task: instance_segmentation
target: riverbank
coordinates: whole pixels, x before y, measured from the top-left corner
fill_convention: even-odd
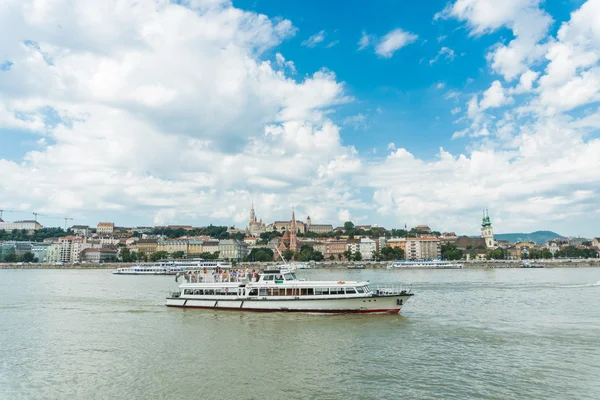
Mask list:
[[[114,269],[133,266],[139,263],[101,263],[52,265],[48,264],[26,264],[0,263],[0,269],[110,269]],[[349,262],[342,261],[338,262],[320,262],[310,263],[311,268],[342,269],[385,269],[390,262]],[[600,259],[575,259],[571,260],[534,260],[535,264],[539,264],[547,268],[575,268],[600,267]],[[523,264],[517,260],[488,260],[484,261],[460,261],[464,268],[475,269],[516,268],[521,268]],[[281,265],[281,263],[240,263],[237,267],[263,270],[269,268]]]

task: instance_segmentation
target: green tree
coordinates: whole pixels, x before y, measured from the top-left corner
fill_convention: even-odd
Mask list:
[[[247,257],[247,260],[250,261],[265,262],[272,261],[274,256],[273,250],[269,248],[253,248],[250,252]]]
[[[359,250],[358,252],[357,250],[353,256],[353,260],[356,261],[361,261],[362,259],[362,255]]]
[[[486,255],[486,259],[490,260],[491,259],[497,260],[504,259],[508,259],[509,255],[507,250],[502,248],[495,248],[497,249],[490,250]]]
[[[31,263],[29,262],[34,262],[35,258],[34,254],[33,253],[28,251],[29,252],[25,252],[22,257],[23,262],[26,262]]]
[[[455,246],[452,244],[448,243],[441,246],[441,251],[442,259],[447,260],[459,260],[463,258],[463,252]]]
[[[165,251],[158,251],[151,254],[150,253],[150,257],[149,257],[151,261],[155,262],[161,259],[165,259],[168,258],[168,253]]]
[[[131,263],[129,262],[134,262],[138,259],[137,258],[136,254],[132,252],[129,248],[123,247],[125,248],[121,248],[120,255],[121,261]]]
[[[396,247],[397,248],[393,248],[390,246],[384,246],[380,251],[381,259],[387,261],[399,260],[404,259],[404,250],[400,248]]]
[[[350,232],[348,231],[353,230],[355,225],[350,221],[346,221],[344,224],[344,228],[346,232]]]
[[[176,251],[172,253],[172,258],[177,259],[181,259],[185,257],[185,252],[183,251]]]
[[[282,254],[285,260],[288,261],[292,260],[294,258],[296,254],[293,250],[287,249]]]
[[[10,252],[12,253],[7,254],[4,259],[5,262],[12,263],[17,262],[18,258],[16,254],[14,252]]]
[[[335,257],[333,254],[329,256],[329,260],[332,261],[336,260],[335,259]]]

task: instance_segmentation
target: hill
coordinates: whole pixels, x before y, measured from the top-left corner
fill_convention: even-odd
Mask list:
[[[516,233],[494,234],[494,238],[497,240],[507,240],[511,242],[531,241],[537,243],[543,244],[550,240],[557,238],[563,238],[563,236],[551,231],[536,231],[529,233]]]

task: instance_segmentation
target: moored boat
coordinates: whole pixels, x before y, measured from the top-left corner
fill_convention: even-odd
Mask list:
[[[387,265],[387,269],[404,268],[419,268],[442,269],[458,269],[463,268],[463,264],[457,263],[452,263],[447,261],[437,260],[396,260]]]
[[[371,288],[368,281],[319,281],[299,280],[294,272],[275,269],[265,271],[259,275],[238,275],[225,281],[216,281],[211,274],[195,274],[194,279],[179,285],[177,290],[167,298],[166,306],[173,307],[243,311],[283,312],[346,313],[398,313],[409,298],[413,295],[411,291],[396,287]]]
[[[125,267],[116,269],[111,273],[119,275],[175,275],[175,274],[187,271],[195,271],[199,269],[213,269],[218,268],[225,269],[229,269],[233,266],[230,263],[216,260],[192,259],[187,260],[160,260],[154,263],[135,265],[131,267]]]

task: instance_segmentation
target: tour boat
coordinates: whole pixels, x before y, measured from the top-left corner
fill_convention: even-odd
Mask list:
[[[395,287],[371,288],[368,281],[311,281],[298,279],[294,272],[272,269],[253,276],[246,273],[229,274],[224,279],[222,274],[200,272],[187,276],[186,281],[178,286],[178,290],[170,294],[166,301],[166,306],[175,307],[243,311],[278,312],[339,313],[398,313],[409,298],[414,295],[410,291]]]
[[[388,263],[387,269],[404,268],[421,268],[444,269],[458,269],[463,268],[463,264],[457,263],[452,263],[447,261],[437,260],[396,260],[389,264]]]
[[[130,267],[125,267],[112,271],[113,274],[124,275],[173,275],[190,270],[194,271],[200,269],[215,269],[213,268],[229,269],[233,266],[229,263],[215,260],[193,259],[187,260],[160,260],[155,263],[149,264],[137,265]]]

